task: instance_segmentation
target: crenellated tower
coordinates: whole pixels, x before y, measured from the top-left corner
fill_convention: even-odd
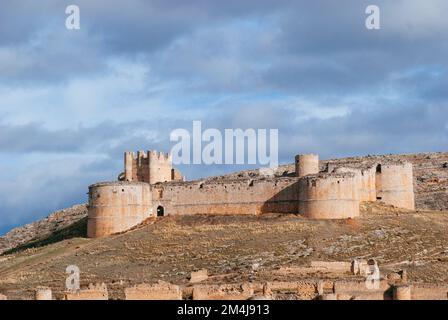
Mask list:
[[[142,151],[138,151],[136,156],[134,152],[124,152],[124,181],[131,181],[144,182],[152,184],[159,182],[173,181],[173,174],[172,159],[171,155],[152,150],[146,152]]]

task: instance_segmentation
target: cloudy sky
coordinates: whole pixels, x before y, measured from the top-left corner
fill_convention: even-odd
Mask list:
[[[200,120],[205,128],[275,128],[279,130],[279,156],[282,163],[292,162],[293,156],[300,152],[316,152],[324,158],[379,153],[404,153],[448,150],[448,2],[443,0],[349,1],[325,1],[231,0],[223,1],[147,0],[105,1],[17,0],[0,3],[0,235],[11,228],[43,217],[53,210],[86,201],[87,185],[97,181],[115,179],[121,170],[124,150],[153,149],[169,151],[173,144],[168,135],[176,127],[191,130],[192,120]],[[188,178],[236,170],[236,167],[195,165],[181,168]],[[65,8],[71,4],[79,5],[81,13],[81,30],[67,30]],[[370,4],[379,5],[381,30],[367,30],[365,8]]]

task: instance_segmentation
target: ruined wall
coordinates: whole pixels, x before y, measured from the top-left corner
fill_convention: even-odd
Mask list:
[[[448,300],[448,285],[444,284],[419,284],[415,283],[417,284],[412,284],[411,289],[411,294],[412,300]]]
[[[108,182],[91,185],[89,189],[88,224],[88,237],[93,238],[100,237],[127,230],[140,223],[152,214],[151,207],[151,198],[150,185],[146,183],[136,182]]]
[[[109,296],[108,291],[106,284],[102,283],[100,284],[89,284],[88,288],[82,289],[76,291],[70,292],[66,292],[64,296],[64,300],[108,300]]]
[[[184,177],[178,169],[174,168],[172,168],[171,171],[171,181],[184,181],[185,179]]]
[[[37,287],[35,291],[35,300],[52,300],[52,291],[50,288],[46,287]]]
[[[340,173],[347,172],[351,172],[355,174],[355,181],[358,186],[359,200],[362,201],[376,201],[376,169],[374,166],[369,168],[357,168],[343,167],[335,168],[333,172]]]
[[[232,284],[210,285],[195,285],[193,289],[193,300],[246,300],[253,296],[254,291],[251,285],[252,284],[244,283],[242,284]]]
[[[161,282],[154,284],[142,284],[131,287],[125,289],[125,300],[182,300],[182,291],[179,286],[165,282]]]
[[[318,219],[338,219],[351,218],[359,216],[359,197],[358,184],[354,173],[344,173],[322,174],[315,176],[310,176],[302,177],[299,181],[299,213],[309,218]]]
[[[269,212],[286,213],[297,213],[298,207],[298,193],[297,178],[267,178],[255,180],[249,179],[244,179],[228,181],[197,181],[191,182],[158,184],[152,186],[153,209],[154,213],[160,205],[164,208],[164,215],[212,214],[257,214]]]
[[[172,167],[172,159],[171,155],[155,151],[138,151],[137,156],[132,152],[125,152],[124,157],[124,181],[135,181],[146,182],[152,184],[159,182],[164,182],[173,180],[176,176],[175,173],[173,178]]]
[[[378,164],[376,168],[376,180],[377,200],[383,201],[384,203],[407,209],[414,210],[415,206],[413,184],[413,168],[411,163],[404,162],[398,163],[388,163]]]
[[[415,207],[419,209],[440,210],[448,210],[448,152],[439,152],[435,153],[404,154],[390,155],[382,155],[334,159],[321,162],[321,166],[346,166],[347,164],[361,166],[368,164],[374,165],[379,163],[383,163],[401,161],[406,161],[412,163],[413,167],[415,202]],[[288,169],[293,171],[293,163],[291,165],[280,167],[280,170]]]
[[[334,293],[338,295],[344,295],[351,296],[355,300],[390,300],[391,298],[389,293],[390,287],[386,280],[383,279],[379,280],[378,287],[369,289],[366,285],[366,279],[360,279],[358,280],[354,279],[343,279],[334,281]]]
[[[317,174],[319,171],[319,160],[318,155],[312,154],[303,154],[301,155],[296,155],[295,158],[295,168],[296,176],[298,177],[302,177],[311,174]]]

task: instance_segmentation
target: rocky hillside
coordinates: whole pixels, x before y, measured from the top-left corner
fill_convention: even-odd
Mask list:
[[[141,283],[154,283],[161,280],[180,285],[187,285],[190,272],[205,268],[211,276],[207,283],[230,283],[276,281],[296,281],[303,277],[327,277],[321,273],[300,275],[279,273],[283,269],[309,266],[312,261],[351,261],[354,257],[373,258],[377,260],[383,275],[406,269],[409,281],[413,283],[448,285],[448,211],[408,211],[376,203],[369,203],[361,205],[361,215],[358,219],[333,221],[311,220],[292,214],[266,214],[258,216],[214,216],[204,215],[182,216],[167,216],[129,232],[108,237],[93,239],[78,237],[0,257],[0,293],[7,295],[9,299],[34,299],[34,289],[39,286],[51,287],[56,298],[62,298],[67,276],[66,267],[74,264],[81,269],[81,286],[85,287],[91,283],[106,283],[111,299],[124,299],[124,288]]]
[[[87,214],[87,209],[86,204],[81,204],[55,212],[43,219],[14,229],[9,232],[0,238],[0,254],[10,251],[15,248],[19,249],[28,246],[34,246],[43,245],[58,241],[65,238],[78,236],[82,236],[85,232],[85,226]]]
[[[367,156],[325,160],[320,161],[321,170],[325,169],[328,163],[339,165],[354,165],[362,166],[380,161],[403,160],[410,161],[414,167],[414,187],[416,194],[416,203],[417,209],[441,210],[448,210],[448,153],[422,153],[418,154],[398,155]],[[87,206],[83,204],[55,212],[44,219],[12,230],[0,239],[0,254],[9,252],[13,249],[18,250],[30,247],[40,246],[73,237],[85,235],[86,229]],[[234,179],[250,177],[256,179],[261,177],[258,170],[249,170],[222,176],[210,177],[206,179]],[[294,164],[279,166],[274,175],[281,176],[294,175]]]

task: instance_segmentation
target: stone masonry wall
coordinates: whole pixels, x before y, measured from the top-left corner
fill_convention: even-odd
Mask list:
[[[206,181],[202,182],[198,181],[182,183],[173,183],[152,185],[153,211],[156,212],[158,206],[163,206],[165,215],[200,214],[257,214],[270,212],[283,213],[298,213],[298,178],[267,178],[257,180],[247,179],[222,182]]]

